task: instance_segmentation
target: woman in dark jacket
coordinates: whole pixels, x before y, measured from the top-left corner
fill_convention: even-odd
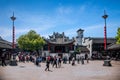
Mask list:
[[[50,61],[48,59],[46,62],[46,67],[45,72],[48,68],[48,71],[50,71],[49,68]]]

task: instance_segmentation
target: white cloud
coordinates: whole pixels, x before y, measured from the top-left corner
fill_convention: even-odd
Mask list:
[[[57,8],[56,11],[59,15],[64,15],[72,13],[73,11],[72,7],[67,7],[61,6]]]
[[[18,12],[18,17],[16,13],[17,19],[15,22],[15,35],[17,39],[21,34],[25,34],[26,33],[30,30],[34,30],[38,33],[41,34],[42,31],[42,33],[48,31],[49,31],[49,29],[56,27],[57,24],[55,20],[49,17],[45,16],[29,15],[31,14],[27,15],[28,14],[20,15]],[[10,28],[8,28],[4,26],[5,27],[0,27],[0,31],[1,33],[0,34],[3,38],[9,40],[7,41],[11,41],[12,38],[12,29]],[[11,38],[11,39],[7,39],[10,38]]]
[[[66,36],[73,37],[77,36],[77,33],[76,32],[78,28],[71,28],[73,29],[69,29],[65,31],[64,31]]]
[[[9,28],[4,27],[0,27],[0,34],[2,37],[6,37],[11,36],[12,30]]]
[[[89,26],[87,27],[83,27],[84,31],[84,32],[85,37],[104,37],[104,24],[98,24],[96,25]],[[118,27],[117,27],[112,23],[113,24],[108,24],[107,27],[107,37],[115,37],[116,33],[116,31]]]
[[[80,28],[84,30],[84,37],[104,37],[104,28],[103,24],[96,24],[98,25],[93,25],[86,27],[81,27],[77,28],[76,26],[76,28],[72,28],[71,30],[71,28],[65,31],[64,31],[66,35],[70,37],[74,37],[77,36],[77,32],[76,31]],[[107,28],[107,37],[112,37],[115,36],[116,32],[115,29],[116,31],[117,27],[115,27],[112,25],[108,25]],[[112,33],[113,31],[112,36],[111,35],[111,31]],[[115,34],[114,35],[114,33],[115,33]]]
[[[72,37],[76,37],[77,36],[77,32],[76,31],[81,28],[82,29],[84,30],[84,33],[83,33],[85,37],[96,37],[94,36],[98,37],[102,37],[100,36],[104,34],[103,31],[103,26],[100,24],[97,25],[94,25],[86,27],[79,27],[71,28],[65,31],[64,31],[67,36]]]
[[[80,25],[81,23],[80,24],[81,17],[80,19],[81,13],[82,15],[88,6],[86,5],[81,5],[76,7],[70,6],[62,6],[61,2],[59,5],[60,6],[56,8],[55,11],[52,12],[53,14],[44,15],[39,13],[34,13],[30,12],[32,13],[22,11],[14,10],[18,12],[15,15],[17,18],[15,22],[16,29],[15,34],[16,32],[16,38],[17,38],[22,34],[27,33],[30,29],[31,31],[31,29],[36,31],[37,33],[41,34],[41,36],[47,37],[52,34],[50,30],[50,29],[54,29],[54,27],[59,33],[59,28],[56,28],[57,27],[61,26],[66,27],[68,28],[64,28],[68,30],[65,30],[63,28],[63,32],[65,32],[65,35],[71,37],[75,37],[77,35],[76,31],[80,28],[78,27],[73,28],[72,26],[76,25]],[[84,34],[86,37],[89,36],[104,36],[104,32],[103,28],[104,26],[98,23],[98,25],[92,25],[91,27],[91,25],[87,27],[85,27],[87,25],[87,21],[86,24],[83,28],[82,26],[81,28],[85,30],[84,33]],[[4,27],[0,27],[0,33],[1,31],[0,35],[2,36],[6,39],[11,40],[7,38],[11,38],[12,34],[12,30],[10,28]],[[108,37],[109,35],[112,31],[113,30],[117,29],[113,27],[112,27],[108,28]],[[10,15],[12,14],[8,13],[10,17]],[[114,24],[110,25],[112,26]]]
[[[100,24],[96,25],[94,25],[82,28],[86,31],[84,31],[86,37],[91,37],[95,36],[98,37],[96,36],[101,37],[103,34],[103,26]]]

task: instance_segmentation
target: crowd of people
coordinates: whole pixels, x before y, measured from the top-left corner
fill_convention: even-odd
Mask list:
[[[65,57],[61,58],[60,56],[55,57],[57,56],[51,57],[53,56],[48,56],[46,59],[46,66],[45,71],[48,71],[46,70],[50,71],[49,67],[51,63],[52,67],[56,66],[54,67],[59,68],[61,67],[61,63],[63,62],[63,64],[67,64],[67,62],[70,62],[68,64],[71,64],[73,66],[77,64],[80,64],[80,60],[82,65],[83,64],[84,64],[85,57],[84,59],[83,55],[82,57],[78,57],[76,60],[75,57],[69,57],[68,61],[67,58]],[[89,63],[89,59],[87,58],[86,57],[87,63]],[[74,62],[78,61],[77,62],[77,63]]]
[[[77,58],[70,56],[68,59],[65,55],[64,57],[58,56],[49,56],[45,57],[39,56],[35,54],[26,54],[22,52],[21,53],[15,54],[12,55],[11,60],[16,61],[17,61],[17,63],[21,62],[26,63],[27,62],[31,62],[35,64],[37,66],[41,66],[41,62],[46,64],[45,72],[46,71],[50,71],[49,67],[50,69],[50,65],[52,67],[58,68],[62,68],[61,67],[62,62],[64,64],[71,64],[73,66],[77,64],[80,64],[81,61],[81,64],[84,64],[84,60],[86,59],[88,64],[89,61],[87,60],[89,60],[88,57],[88,56],[83,57],[85,56],[81,56],[75,57]],[[2,60],[2,66],[6,66],[7,65],[5,61],[5,54],[3,54],[1,58]]]

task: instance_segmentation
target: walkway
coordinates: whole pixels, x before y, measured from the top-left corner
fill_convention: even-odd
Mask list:
[[[69,64],[62,64],[62,67],[60,68],[52,68],[52,66],[50,66],[50,70],[53,72],[48,71],[44,71],[45,67],[45,63],[42,63],[40,68],[36,66],[32,63],[19,63],[18,66],[10,66],[4,67],[0,66],[0,80],[120,80],[120,61],[114,62],[116,61],[113,61],[111,62],[113,66],[111,67],[107,67],[103,66],[103,61],[90,61],[90,63],[88,64],[86,63],[85,65],[79,64],[75,65],[77,66],[72,66]]]

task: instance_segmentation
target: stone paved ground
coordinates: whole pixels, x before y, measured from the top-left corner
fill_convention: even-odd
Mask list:
[[[4,67],[0,66],[0,80],[120,80],[120,61],[112,61],[111,64],[112,62],[112,67],[107,67],[103,66],[103,61],[90,61],[90,63],[89,64],[85,63],[85,65],[77,64],[76,66],[72,66],[69,64],[62,64],[62,67],[60,68],[52,68],[50,65],[50,70],[53,72],[48,71],[44,71],[45,67],[45,63],[41,63],[41,67],[38,67],[36,66],[32,63],[18,63],[18,66],[10,66]]]

